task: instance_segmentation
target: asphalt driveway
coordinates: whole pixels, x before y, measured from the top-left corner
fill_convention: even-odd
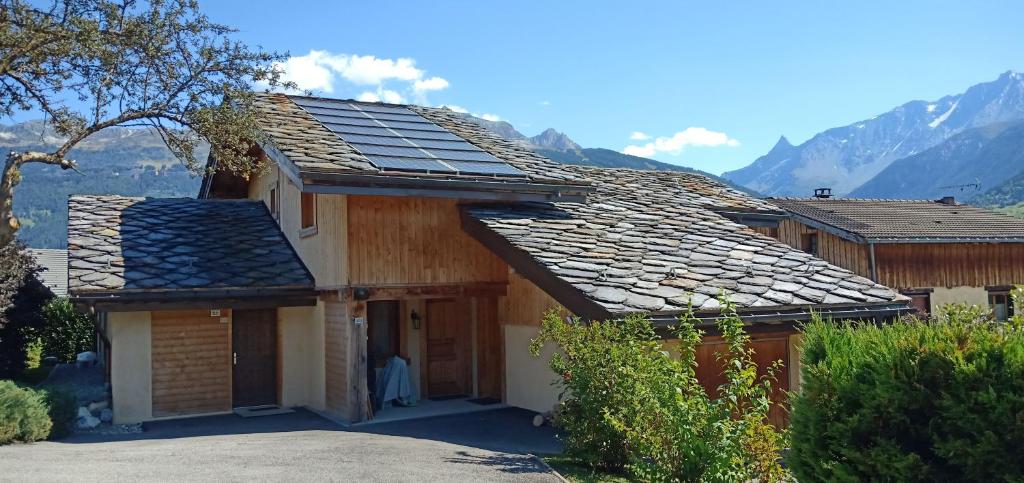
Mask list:
[[[550,453],[560,451],[551,428],[534,428],[530,423],[531,413],[513,408],[453,416],[344,428],[305,410],[285,415],[245,419],[232,415],[148,423],[143,434],[115,436],[77,435],[62,441],[0,447],[0,481],[436,481],[559,481],[527,453]]]

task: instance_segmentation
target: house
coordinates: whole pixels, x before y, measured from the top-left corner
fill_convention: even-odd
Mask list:
[[[27,249],[28,253],[33,257],[41,269],[38,276],[45,286],[49,288],[55,296],[67,296],[68,272],[68,265],[67,250],[57,249]]]
[[[1005,320],[1014,310],[1007,294],[1014,285],[1024,283],[1024,221],[986,209],[959,204],[951,196],[935,201],[920,200],[834,199],[820,189],[817,197],[809,198],[778,198],[768,200],[791,213],[792,218],[781,222],[775,236],[787,244],[887,286],[895,288],[912,299],[916,308],[923,312],[934,312],[940,305],[959,302],[991,307],[996,319]]]
[[[539,411],[550,410],[559,397],[545,360],[530,357],[527,347],[547,309],[560,309],[591,320],[647,311],[661,325],[669,324],[692,304],[709,333],[699,356],[711,362],[720,346],[713,329],[721,293],[735,304],[748,324],[761,360],[784,359],[789,372],[780,376],[782,388],[796,384],[796,324],[817,312],[840,318],[887,318],[907,309],[907,299],[890,289],[758,233],[735,219],[771,230],[786,215],[776,207],[696,175],[559,165],[446,109],[260,93],[257,98],[258,119],[266,137],[257,147],[269,169],[248,180],[221,171],[204,178],[199,200],[71,197],[69,235],[70,292],[78,304],[99,314],[112,351],[111,376],[115,420],[122,422],[230,411],[241,406],[302,406],[341,421],[360,421],[372,417],[368,394],[376,369],[395,354],[407,361],[411,383],[426,407],[440,399],[484,399]],[[704,379],[710,383],[720,376],[709,362]],[[385,408],[377,416],[411,409]]]

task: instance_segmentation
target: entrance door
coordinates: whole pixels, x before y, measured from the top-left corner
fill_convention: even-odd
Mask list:
[[[468,301],[462,300],[429,300],[426,304],[425,338],[426,358],[426,393],[428,397],[437,397],[467,395],[472,391],[471,372],[470,318]]]
[[[771,396],[772,404],[768,415],[771,423],[780,428],[784,428],[788,423],[788,402],[787,393],[790,387],[788,374],[789,356],[788,334],[755,334],[752,338],[750,347],[754,350],[753,361],[758,367],[758,377],[767,375],[767,368],[777,361],[782,361],[783,366],[776,375]],[[724,341],[719,337],[706,337],[703,343],[697,347],[696,353],[698,378],[709,394],[715,397],[719,397],[718,388],[726,382],[723,365],[716,354],[724,355],[728,348]]]
[[[277,325],[275,309],[261,309],[257,310],[234,310],[232,322],[233,379],[233,407],[245,407],[276,404],[277,375],[276,365],[277,353]]]

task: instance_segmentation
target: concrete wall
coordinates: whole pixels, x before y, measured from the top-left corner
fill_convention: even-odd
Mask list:
[[[320,410],[325,409],[324,394],[324,353],[323,330],[323,308],[321,304],[314,307],[283,307],[278,310],[281,359],[281,407],[305,406]]]
[[[114,423],[119,424],[135,423],[152,419],[152,399],[151,316],[150,312],[121,312],[107,314],[108,336],[112,344],[111,361],[111,383]]]
[[[938,287],[934,288],[931,294],[931,301],[932,313],[935,313],[941,306],[953,303],[966,303],[972,305],[977,305],[981,307],[988,308],[988,294],[984,287],[975,287],[961,286],[952,288]]]
[[[540,357],[533,357],[528,350],[531,339],[537,335],[540,327],[519,325],[503,325],[506,361],[505,368],[506,404],[539,412],[551,411],[557,402],[561,389],[551,383],[557,380],[557,376],[551,371],[548,364],[551,356],[555,351],[554,346],[549,344],[543,350]]]

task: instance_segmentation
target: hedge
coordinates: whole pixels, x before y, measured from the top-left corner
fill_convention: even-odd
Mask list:
[[[7,444],[13,442],[31,442],[45,439],[50,433],[52,425],[48,411],[45,395],[32,389],[19,387],[11,381],[0,380],[0,444]]]
[[[792,446],[787,462],[801,483],[820,481],[1024,481],[1024,359],[1024,333],[1019,326],[993,323],[982,310],[957,306],[928,321],[910,319],[887,325],[840,324],[815,320],[806,327],[802,358],[802,392],[793,396],[790,429]]]

